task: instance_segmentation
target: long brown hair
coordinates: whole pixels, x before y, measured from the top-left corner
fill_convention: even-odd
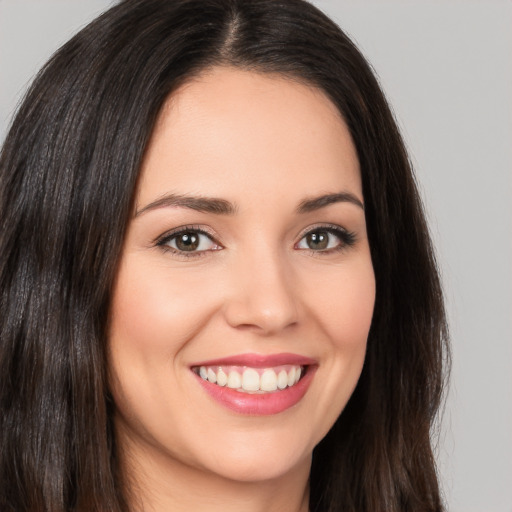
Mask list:
[[[320,512],[438,512],[443,510],[431,444],[432,427],[441,399],[448,361],[447,332],[441,289],[431,242],[408,157],[389,107],[367,62],[344,33],[315,7],[302,0],[124,0],[101,16],[64,45],[37,76],[13,123],[0,156],[0,507],[1,511],[96,512],[129,510],[118,471],[116,449],[105,365],[106,335],[111,291],[143,155],[160,108],[171,92],[206,68],[219,64],[289,76],[323,90],[338,108],[349,128],[359,156],[366,209],[366,219],[377,286],[377,294],[365,365],[355,393],[329,433],[313,452],[310,510]]]

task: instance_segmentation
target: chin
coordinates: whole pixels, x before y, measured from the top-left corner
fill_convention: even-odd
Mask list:
[[[268,481],[278,481],[304,469],[308,474],[310,468],[311,460],[311,456],[307,455],[302,458],[295,457],[291,458],[289,456],[283,457],[279,455],[268,455],[262,456],[260,455],[256,457],[245,457],[229,456],[225,458],[215,467],[210,469],[215,473],[222,478],[243,483],[254,483]]]
[[[238,432],[232,432],[223,439],[215,436],[211,438],[212,445],[211,449],[202,452],[208,454],[207,460],[203,458],[203,468],[225,479],[247,483],[277,480],[301,470],[309,473],[312,449],[319,440],[312,440],[304,433],[296,432],[292,434],[288,431],[280,431],[262,427],[256,433]]]

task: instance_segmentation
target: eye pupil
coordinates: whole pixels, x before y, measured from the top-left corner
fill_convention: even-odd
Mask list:
[[[317,231],[307,235],[307,244],[310,249],[317,250],[323,250],[327,248],[329,243],[329,234],[324,231]]]
[[[193,251],[197,249],[199,245],[199,236],[195,233],[187,232],[189,233],[183,233],[179,235],[176,239],[176,246],[179,250],[186,251]]]

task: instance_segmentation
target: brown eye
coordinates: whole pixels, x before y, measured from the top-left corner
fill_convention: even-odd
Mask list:
[[[330,235],[327,231],[315,231],[317,232],[309,233],[306,237],[306,243],[309,249],[314,250],[324,250],[328,248]]]
[[[186,232],[178,235],[175,239],[175,244],[177,249],[181,251],[195,251],[199,246],[200,240],[198,234],[190,232]]]
[[[319,227],[310,231],[304,235],[294,248],[298,249],[307,250],[315,252],[322,252],[329,253],[333,250],[341,250],[349,247],[353,245],[355,241],[355,235],[337,226]]]
[[[179,253],[200,253],[213,250],[217,250],[221,248],[208,234],[198,230],[185,230],[171,235],[163,239],[158,245],[167,247]]]

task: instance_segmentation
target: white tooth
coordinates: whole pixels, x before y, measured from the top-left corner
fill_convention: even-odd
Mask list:
[[[255,369],[248,368],[243,372],[242,381],[242,388],[247,391],[258,391],[260,388],[260,378],[258,373]]]
[[[260,389],[263,391],[275,391],[277,388],[277,377],[275,371],[271,369],[266,369],[261,376],[260,383]]]
[[[227,386],[230,388],[236,389],[240,388],[242,383],[240,374],[237,371],[233,370],[229,373],[227,384]]]
[[[205,380],[207,380],[207,371],[205,367],[203,366],[201,366],[199,372],[200,377],[204,379]]]
[[[285,370],[281,370],[278,375],[277,380],[277,384],[278,388],[282,390],[286,388],[288,384],[288,376],[286,371]]]
[[[217,373],[217,384],[220,386],[224,386],[226,385],[228,381],[228,377],[224,371],[220,367]]]
[[[288,373],[288,382],[287,380],[288,386],[293,386],[291,385],[295,384],[295,378],[296,372],[295,367],[292,367],[290,371]]]
[[[299,380],[301,376],[301,367],[298,367],[295,374],[295,382],[296,384]]]
[[[215,372],[210,368],[208,368],[207,373],[207,377],[209,382],[214,383],[216,383],[217,379]]]

